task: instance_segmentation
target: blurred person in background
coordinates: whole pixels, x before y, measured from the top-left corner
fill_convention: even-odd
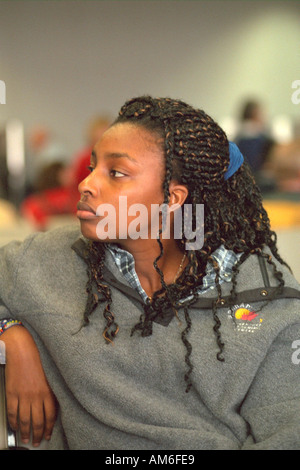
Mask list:
[[[274,146],[271,152],[270,159],[271,167],[277,181],[278,188],[285,196],[294,200],[299,201],[300,197],[300,120],[293,122],[293,127],[294,135],[289,139]]]
[[[276,182],[269,164],[270,153],[275,143],[270,136],[267,128],[265,112],[261,103],[256,100],[249,100],[243,104],[242,108],[238,133],[235,139],[235,142],[248,162],[254,174],[256,181],[262,192],[272,191],[276,189]]]
[[[88,176],[89,172],[90,158],[92,150],[95,144],[100,138],[110,125],[112,121],[110,117],[99,115],[101,116],[96,116],[91,119],[87,127],[86,136],[86,146],[77,153],[73,159],[72,163],[67,169],[64,176],[64,185],[70,187],[74,188],[76,192],[76,198],[78,195],[78,184],[84,179]]]
[[[53,134],[46,126],[39,125],[32,129],[29,134],[26,166],[27,192],[28,193],[36,190],[37,180],[38,182],[41,172],[43,171],[51,165],[58,162],[65,165],[68,161],[68,153],[65,147]]]
[[[110,124],[109,117],[97,116],[90,120],[87,131],[87,143],[85,147],[75,155],[70,164],[66,164],[64,158],[57,158],[58,154],[50,151],[50,147],[43,158],[44,164],[36,174],[34,185],[34,192],[27,197],[21,205],[21,215],[33,225],[35,229],[43,231],[47,229],[51,216],[60,215],[74,215],[77,209],[76,205],[78,201],[78,185],[89,173],[88,167],[90,162],[90,156],[93,147]],[[42,149],[45,136],[42,132],[34,134],[35,148]]]

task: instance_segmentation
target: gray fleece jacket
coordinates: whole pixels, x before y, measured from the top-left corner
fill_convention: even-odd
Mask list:
[[[169,314],[153,323],[153,335],[143,338],[137,333],[130,337],[132,327],[137,323],[143,310],[141,298],[125,281],[108,252],[106,258],[105,279],[112,289],[112,309],[120,328],[114,344],[106,344],[102,336],[104,321],[101,304],[92,315],[89,325],[80,329],[86,301],[87,266],[81,255],[84,242],[77,228],[71,227],[31,236],[23,243],[13,242],[0,250],[0,318],[11,317],[20,319],[33,335],[39,348],[46,374],[60,405],[60,415],[50,445],[52,449],[158,450],[277,449],[300,449],[300,287],[288,270],[276,262],[277,267],[284,273],[285,287],[279,298],[267,303],[266,298],[271,295],[277,282],[269,265],[261,265],[256,255],[250,256],[243,264],[238,275],[236,304],[230,312],[227,300],[232,283],[222,283],[223,302],[218,312],[220,320],[225,362],[216,360],[218,349],[213,329],[212,300],[216,298],[216,289],[203,293],[189,310],[192,323],[189,338],[192,348],[191,360],[194,366],[191,378],[193,385],[189,393],[185,392],[184,375],[186,371],[185,356],[186,350],[180,337],[184,326],[183,309],[179,309],[179,319]]]

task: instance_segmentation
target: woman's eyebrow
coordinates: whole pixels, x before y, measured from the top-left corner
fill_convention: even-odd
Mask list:
[[[137,160],[132,157],[126,153],[112,152],[113,153],[108,153],[104,154],[104,158],[107,160],[108,159],[115,159],[126,158],[130,160],[132,162],[136,164],[138,164]]]
[[[137,160],[130,156],[129,154],[121,152],[110,152],[112,153],[108,153],[104,154],[104,159],[106,160],[111,159],[115,159],[126,158],[130,160],[132,162],[138,165],[139,164]],[[97,163],[97,155],[95,150],[92,150],[91,154],[91,158],[95,160]]]

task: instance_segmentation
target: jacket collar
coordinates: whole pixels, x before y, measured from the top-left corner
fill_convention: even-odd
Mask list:
[[[235,303],[246,303],[266,300],[274,295],[278,282],[273,273],[273,268],[267,263],[265,259],[251,254],[240,267],[237,279],[237,293],[235,299]],[[144,305],[142,298],[135,289],[133,289],[120,272],[114,261],[112,254],[107,250],[103,274],[104,280],[117,289],[133,299],[142,306]],[[295,280],[286,267],[280,264],[277,260],[273,260],[277,268],[284,273],[284,277],[286,281],[285,285],[281,292],[276,294],[276,298],[296,298],[300,299],[300,290],[298,282]],[[189,304],[189,308],[212,308],[213,304],[218,297],[217,288],[212,288],[193,298],[188,298],[181,302],[179,308]],[[221,308],[225,308],[231,305],[229,301],[232,287],[232,282],[227,283],[222,283],[222,296],[217,307]],[[72,245],[72,249],[83,259],[86,260],[86,240],[81,237]],[[265,252],[271,254],[270,249],[266,247]]]

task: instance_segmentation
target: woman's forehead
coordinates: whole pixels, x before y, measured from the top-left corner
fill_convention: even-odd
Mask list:
[[[117,123],[110,127],[102,136],[95,146],[94,151],[97,155],[103,152],[120,153],[125,153],[134,158],[142,157],[144,155],[150,153],[157,156],[162,159],[161,140],[157,135],[144,128],[141,126],[130,123]]]

